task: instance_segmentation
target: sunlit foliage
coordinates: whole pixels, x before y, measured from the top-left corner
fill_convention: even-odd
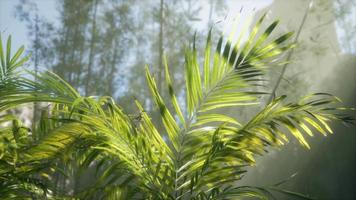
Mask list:
[[[280,147],[294,137],[306,148],[311,148],[306,138],[318,132],[324,135],[331,133],[330,121],[352,122],[352,119],[339,112],[348,109],[339,105],[340,100],[330,94],[319,93],[304,97],[299,102],[287,102],[284,96],[277,97],[246,123],[220,112],[225,108],[234,108],[260,105],[260,95],[267,94],[261,86],[266,70],[284,63],[283,54],[295,45],[289,41],[293,33],[286,33],[275,38],[269,37],[278,24],[277,20],[262,30],[264,19],[263,15],[253,28],[245,42],[240,35],[236,41],[226,40],[223,36],[219,39],[216,48],[212,48],[211,31],[209,33],[204,54],[204,62],[200,65],[194,42],[185,52],[185,103],[178,102],[166,60],[164,60],[166,83],[169,93],[170,101],[165,101],[148,67],[146,67],[146,80],[163,126],[162,131],[153,121],[140,102],[135,101],[139,115],[130,115],[110,97],[82,96],[66,82],[55,74],[48,71],[32,73],[20,67],[28,58],[21,58],[23,47],[11,57],[11,41],[10,37],[5,51],[0,45],[1,70],[0,95],[0,112],[35,102],[45,102],[50,104],[42,112],[41,118],[33,130],[24,127],[16,117],[11,115],[2,115],[0,120],[2,124],[1,133],[0,191],[3,198],[22,198],[45,197],[96,199],[237,199],[248,197],[263,199],[273,199],[272,190],[288,193],[275,187],[263,187],[243,186],[239,184],[248,167],[256,164],[255,156],[262,155],[271,147]],[[84,168],[95,168],[95,180],[83,189],[74,188],[67,191],[68,187],[57,188],[53,183],[62,166],[71,163]],[[298,196],[303,196],[296,193],[289,193]]]

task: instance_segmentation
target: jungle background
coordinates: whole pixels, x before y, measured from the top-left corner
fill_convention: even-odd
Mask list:
[[[288,64],[276,92],[279,95],[286,93],[293,94],[290,98],[296,98],[312,92],[319,91],[331,93],[341,98],[348,105],[356,107],[356,2],[352,0],[234,0],[132,0],[128,1],[118,0],[0,0],[0,31],[2,35],[13,35],[13,50],[23,45],[32,56],[27,68],[36,72],[46,69],[54,71],[80,91],[84,95],[111,95],[128,111],[134,112],[132,101],[136,98],[145,103],[145,109],[149,112],[153,110],[148,99],[148,91],[144,76],[144,67],[147,63],[153,71],[158,82],[158,87],[163,89],[162,83],[164,78],[162,59],[166,54],[177,87],[176,91],[182,91],[183,81],[184,50],[196,33],[196,43],[198,48],[203,48],[208,31],[212,27],[215,38],[228,29],[238,12],[241,16],[240,21],[255,21],[266,11],[268,20],[280,19],[282,30],[300,32],[296,37],[298,45],[290,54],[293,63]],[[335,134],[328,137],[316,136],[311,141],[312,150],[301,149],[293,140],[283,151],[273,150],[259,160],[257,166],[249,171],[242,183],[249,185],[263,185],[276,183],[295,174],[285,185],[288,189],[317,197],[321,199],[356,199],[356,173],[356,140],[355,127],[346,127],[336,124]],[[21,109],[14,109],[30,125],[31,120],[38,118],[42,105],[36,105]],[[276,67],[269,75],[272,81],[267,87],[272,91],[283,70],[283,67]],[[234,113],[240,118],[247,118],[249,113]],[[268,102],[267,98],[261,101]]]

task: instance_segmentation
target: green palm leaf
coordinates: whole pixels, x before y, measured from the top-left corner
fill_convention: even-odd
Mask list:
[[[244,197],[250,197],[262,199],[273,198],[269,188],[236,185],[242,178],[249,166],[254,165],[256,156],[264,154],[271,147],[281,147],[292,137],[299,141],[302,146],[310,148],[306,138],[317,132],[326,135],[333,132],[329,123],[336,120],[351,122],[351,118],[338,113],[348,109],[340,106],[340,101],[331,95],[320,93],[308,96],[295,103],[286,103],[286,96],[278,97],[245,123],[226,114],[222,113],[222,109],[241,106],[260,105],[259,96],[265,94],[260,88],[266,70],[270,68],[284,63],[283,54],[295,45],[287,41],[293,33],[286,33],[274,39],[270,37],[279,22],[275,21],[263,30],[264,14],[256,24],[243,44],[242,35],[233,43],[232,36],[227,39],[220,37],[216,49],[212,52],[211,31],[209,33],[204,54],[205,59],[202,66],[199,65],[197,50],[194,43],[185,53],[186,110],[179,105],[166,60],[164,60],[166,79],[170,102],[165,101],[159,91],[152,75],[146,66],[146,77],[153,100],[159,111],[164,130],[159,130],[139,102],[135,101],[140,114],[139,118],[133,118],[109,97],[83,97],[66,82],[56,75],[49,72],[22,74],[23,70],[18,68],[24,61],[20,58],[23,51],[22,47],[11,59],[8,41],[6,54],[0,47],[1,71],[0,112],[31,102],[47,102],[51,104],[47,115],[42,116],[40,126],[41,136],[34,144],[24,144],[24,149],[13,151],[10,146],[2,147],[9,153],[0,157],[9,161],[21,156],[22,172],[28,172],[30,178],[32,170],[46,171],[38,167],[46,163],[46,169],[56,169],[50,163],[68,163],[68,156],[77,155],[76,165],[85,167],[96,166],[98,178],[86,191],[79,191],[72,196],[84,198],[136,199],[240,199]],[[1,131],[9,135],[14,134],[16,129],[8,128]],[[168,103],[173,105],[174,112],[169,111]],[[2,174],[15,172],[6,170]]]

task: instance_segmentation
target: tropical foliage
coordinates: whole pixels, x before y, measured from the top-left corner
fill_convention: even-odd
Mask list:
[[[127,113],[108,96],[99,97],[95,96],[85,97],[54,73],[47,71],[33,73],[21,67],[29,57],[20,58],[24,50],[22,46],[11,58],[11,38],[9,38],[5,50],[0,42],[1,73],[0,90],[0,112],[5,113],[1,116],[0,191],[2,198],[71,198],[94,199],[240,199],[246,197],[253,197],[263,199],[273,199],[272,189],[298,196],[303,196],[273,187],[263,187],[243,186],[239,183],[249,166],[255,165],[256,156],[262,155],[272,147],[280,147],[288,142],[290,138],[296,138],[303,147],[310,148],[305,136],[313,136],[315,131],[325,135],[333,132],[328,124],[332,121],[352,122],[351,118],[339,112],[347,109],[339,105],[340,99],[325,93],[317,93],[303,98],[298,102],[286,102],[286,96],[277,97],[249,120],[245,122],[223,113],[223,109],[262,105],[260,97],[269,93],[263,90],[264,74],[269,68],[285,63],[283,54],[295,45],[289,41],[293,33],[286,33],[275,38],[270,37],[278,22],[274,22],[262,31],[264,16],[262,16],[252,30],[245,42],[243,33],[236,40],[233,33],[228,39],[220,37],[215,50],[212,49],[211,30],[208,36],[202,66],[194,42],[185,52],[185,103],[178,101],[183,98],[175,94],[166,59],[165,63],[165,75],[169,101],[164,98],[147,66],[146,79],[152,95],[152,101],[158,109],[160,123],[155,123],[139,101],[134,101],[139,114],[133,115]],[[25,127],[19,119],[7,112],[20,106],[38,102],[47,103],[46,109],[41,110],[41,119],[30,129]],[[93,174],[95,180],[80,188],[74,180],[72,185],[65,181],[86,173]]]

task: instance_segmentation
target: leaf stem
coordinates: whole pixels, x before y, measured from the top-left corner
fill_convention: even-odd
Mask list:
[[[289,64],[289,62],[288,61],[283,67],[280,75],[278,78],[276,83],[266,104],[267,104],[271,103],[274,98],[275,98],[276,94],[276,90],[277,90],[284,75]],[[305,12],[301,23],[300,25],[296,36],[294,42],[295,43],[297,42],[301,32],[306,20],[310,10],[313,4],[313,0],[311,0],[308,7]],[[294,48],[292,48],[289,52],[286,60],[289,61],[291,58],[294,51]]]

